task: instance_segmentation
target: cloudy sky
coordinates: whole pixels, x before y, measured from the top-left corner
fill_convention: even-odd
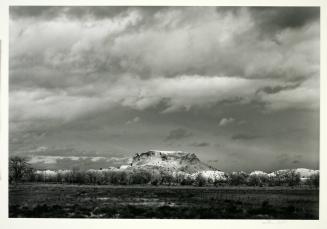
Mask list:
[[[196,153],[200,159],[224,171],[261,169],[267,171],[275,169],[303,167],[318,168],[319,158],[319,103],[320,35],[319,8],[183,7],[16,7],[10,7],[10,154],[28,156],[36,166],[51,168],[79,167],[88,168],[106,167],[134,154],[152,149],[179,150]]]

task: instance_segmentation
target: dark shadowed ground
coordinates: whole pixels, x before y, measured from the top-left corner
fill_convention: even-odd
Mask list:
[[[126,186],[103,186],[81,185],[41,184],[19,184],[10,186],[9,195],[9,217],[62,218],[165,218],[194,219],[198,218],[207,219],[319,219],[319,190],[301,187],[292,188],[288,187],[183,187]]]

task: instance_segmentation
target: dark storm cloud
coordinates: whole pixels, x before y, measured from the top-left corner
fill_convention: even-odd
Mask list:
[[[270,34],[274,33],[274,31],[289,28],[299,28],[311,22],[319,19],[320,15],[320,7],[251,7],[249,8],[253,15],[255,20],[260,26],[262,30]]]
[[[240,9],[242,9],[241,7],[225,6],[219,6],[221,7],[216,7],[216,12],[219,14],[228,14],[228,13],[236,15],[237,14],[238,14]]]
[[[174,140],[178,140],[186,138],[192,136],[193,134],[187,130],[183,128],[176,128],[178,129],[174,129],[170,131],[168,135],[165,139],[165,141]]]
[[[22,17],[41,17],[45,19],[47,18],[50,19],[55,17],[58,16],[58,11],[61,11],[59,10],[64,8],[63,7],[49,6],[30,6],[26,7],[16,6],[10,6],[10,16],[15,19]]]
[[[195,143],[191,143],[190,146],[197,147],[205,147],[210,146],[210,143],[206,142],[193,142]]]
[[[219,7],[150,7],[16,7],[10,7],[10,152],[33,153],[50,156],[57,154],[96,155],[130,154],[153,148],[195,151],[202,147],[199,153],[206,160],[216,158],[219,150],[219,160],[224,162],[225,168],[240,166],[251,167],[251,160],[261,155],[264,160],[276,160],[274,152],[297,152],[313,156],[317,151],[315,147],[318,131],[313,131],[319,123],[319,40],[320,34],[319,15],[314,14],[312,9],[275,8]],[[244,158],[235,165],[228,161],[232,152],[242,152]],[[295,159],[312,165],[309,156],[300,160],[292,157],[288,162],[290,166]],[[223,128],[218,123],[224,118],[234,123]],[[219,148],[209,147],[209,141],[223,143]],[[297,133],[288,131],[296,127],[302,127]],[[47,150],[37,151],[41,146],[47,147]],[[76,151],[64,150],[72,148]]]
[[[232,14],[235,16],[239,15],[241,10],[248,9],[253,17],[255,22],[259,25],[260,29],[265,33],[272,35],[277,31],[289,28],[299,28],[315,20],[319,20],[320,16],[320,7],[217,7],[217,13],[225,15],[226,14]]]
[[[236,134],[231,137],[233,141],[234,140],[251,140],[256,139],[261,137],[262,136],[258,136],[249,134],[245,134],[241,133],[243,134]]]
[[[122,12],[126,11],[127,7],[123,7],[117,6],[113,7],[99,6],[82,7],[76,6],[77,7],[55,6],[10,6],[10,14],[13,19],[20,18],[37,18],[45,20],[50,20],[54,19],[58,17],[66,16],[75,19],[82,19],[87,17],[91,17],[95,19],[101,19],[114,17]]]
[[[100,20],[108,18],[113,18],[129,10],[137,10],[142,11],[143,14],[150,17],[159,11],[169,8],[165,6],[150,6],[146,7],[130,6],[87,6],[89,7],[81,6],[76,6],[72,7],[66,6],[10,6],[10,15],[13,19],[24,18],[30,18],[46,20],[51,20],[55,19],[59,17],[67,17],[73,19],[84,19],[91,18],[96,20]]]
[[[12,70],[10,79],[14,87],[30,87],[34,84],[39,87],[52,88],[59,88],[94,82],[109,83],[114,78],[119,78],[121,74],[129,73],[144,79],[160,76],[176,78],[182,75],[231,76],[240,76],[246,78],[277,78],[291,80],[295,78],[307,76],[314,74],[313,70],[303,69],[307,63],[302,59],[303,65],[299,65],[297,61],[303,55],[308,56],[308,61],[312,58],[310,53],[295,53],[290,59],[284,47],[273,47],[269,38],[255,42],[250,42],[257,39],[258,28],[247,25],[252,21],[245,13],[240,13],[229,22],[228,16],[220,18],[212,13],[212,7],[203,7],[198,9],[194,7],[173,7],[169,8],[151,7],[61,7],[14,7],[10,12],[14,20],[20,15],[25,15],[26,19],[38,17],[35,24],[21,26],[17,31],[17,38],[21,43],[12,54],[10,65]],[[53,17],[52,15],[81,18],[75,21],[55,20],[50,25],[46,22],[42,15]],[[213,40],[209,37],[218,37],[225,32],[228,40]],[[40,41],[36,44],[32,45],[35,40],[30,36],[38,32]],[[82,18],[91,16],[98,20],[90,20],[86,23]],[[107,15],[111,20],[104,24],[102,19]],[[244,28],[239,32],[229,31],[229,27],[238,31],[239,27]],[[208,14],[209,20],[203,20],[203,14]],[[195,25],[191,29],[185,30],[188,24]],[[229,23],[229,26],[221,26],[220,20],[224,23]],[[289,42],[287,37],[278,42]],[[309,37],[298,38],[302,42]],[[234,48],[226,50],[226,45]],[[103,77],[109,73],[112,77]],[[215,22],[207,25],[206,21]],[[289,63],[284,66],[279,63]],[[262,58],[263,53],[268,56]],[[56,40],[50,39],[57,36]],[[67,37],[67,33],[73,34]],[[175,50],[179,50],[177,56]]]
[[[266,87],[260,88],[256,93],[262,92],[261,91],[266,93],[269,94],[275,94],[283,90],[289,90],[297,88],[297,87],[301,85],[299,84],[293,84],[295,85],[279,86],[280,85],[273,87],[268,86]]]

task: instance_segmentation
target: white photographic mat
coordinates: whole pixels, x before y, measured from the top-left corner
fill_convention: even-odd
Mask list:
[[[1,197],[1,224],[6,228],[45,226],[50,227],[134,227],[138,228],[197,227],[311,227],[322,228],[326,222],[326,211],[324,153],[325,119],[324,92],[326,69],[326,4],[321,1],[242,1],[233,3],[224,1],[24,1],[1,2],[1,77],[0,170]]]

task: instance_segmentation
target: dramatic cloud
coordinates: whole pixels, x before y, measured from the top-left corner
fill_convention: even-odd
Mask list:
[[[263,30],[267,32],[275,32],[275,30],[279,30],[291,28],[300,28],[305,25],[320,18],[320,12],[319,8],[315,7],[283,7],[285,8],[277,7],[251,7],[250,9],[253,13],[254,18]]]
[[[189,110],[192,106],[207,107],[221,101],[229,99],[242,98],[240,102],[247,103],[258,98],[258,94],[255,93],[258,89],[266,85],[276,85],[275,81],[256,79],[244,79],[237,77],[211,77],[195,75],[193,76],[181,76],[173,78],[156,78],[147,80],[143,80],[137,77],[123,77],[105,88],[100,85],[92,88],[88,85],[80,87],[77,92],[75,88],[64,90],[47,90],[43,89],[27,90],[20,90],[12,92],[11,99],[12,119],[26,120],[37,119],[48,119],[71,120],[90,113],[112,108],[118,105],[129,107],[138,110],[143,110],[157,105],[164,100],[166,101],[166,108],[161,112],[172,112],[183,109]],[[303,97],[299,94],[296,94],[288,100],[290,107],[293,101],[297,102]],[[34,109],[29,109],[32,105]],[[89,92],[94,95],[88,95]],[[229,122],[233,120],[225,120]]]
[[[300,82],[318,75],[319,71],[319,22],[308,20],[304,27],[299,27],[295,30],[286,29],[279,32],[272,40],[268,38],[262,39],[256,31],[257,10],[241,8],[235,16],[220,14],[210,7],[194,8],[154,8],[147,10],[137,7],[112,9],[87,8],[47,7],[38,9],[37,7],[12,7],[11,43],[13,48],[11,54],[11,88],[16,89],[12,97],[13,107],[20,106],[22,111],[16,110],[17,115],[26,113],[26,108],[21,107],[21,103],[26,104],[40,104],[44,109],[39,112],[36,105],[36,111],[42,117],[51,115],[58,116],[50,107],[62,107],[73,106],[68,114],[59,113],[68,119],[79,114],[105,107],[110,107],[112,103],[130,106],[137,109],[142,109],[158,103],[163,98],[168,98],[171,102],[171,107],[167,111],[190,107],[194,104],[206,104],[208,96],[212,102],[239,97],[248,99],[259,88],[271,88],[286,87],[296,89]],[[291,93],[289,103],[302,99],[300,93]],[[261,10],[278,14],[279,10],[267,8]],[[36,102],[36,98],[46,98],[41,104]],[[268,98],[268,104],[280,101]],[[49,15],[51,20],[45,20],[42,15]],[[313,100],[303,103],[311,107]],[[128,99],[122,99],[124,93],[128,93]],[[154,19],[152,23],[148,22],[150,15]],[[109,15],[90,17],[85,15]],[[30,118],[33,114],[25,114]],[[144,13],[151,10],[151,14]],[[261,100],[260,96],[254,99]]]
[[[265,102],[268,110],[276,110],[293,108],[294,109],[319,109],[319,101],[320,93],[319,88],[315,88],[315,86],[313,86],[311,81],[306,81],[303,85],[291,90],[282,90],[277,93],[269,93],[263,94],[261,99]]]
[[[192,136],[192,133],[186,130],[187,129],[180,128],[176,128],[178,129],[171,130],[168,135],[165,139],[165,141],[174,140],[178,140]]]
[[[248,168],[252,157],[259,158],[249,141],[234,141],[252,139],[256,136],[266,136],[255,141],[258,146],[267,148],[262,157],[275,160],[274,149],[291,154],[299,150],[304,154],[309,151],[308,156],[301,159],[297,165],[316,165],[318,148],[320,84],[320,13],[318,7],[150,7],[20,6],[10,6],[10,51],[9,55],[10,79],[10,150],[12,154],[23,152],[27,155],[32,155],[30,150],[43,146],[62,149],[72,148],[79,152],[94,151],[90,156],[103,156],[118,153],[127,154],[151,148],[182,148],[190,151],[202,146],[200,156],[207,160],[213,159],[217,153],[213,142],[219,142],[219,152],[224,159],[228,160],[231,154],[237,150],[247,150],[249,158],[243,162]],[[273,132],[283,131],[289,135],[289,144],[282,139],[277,139]],[[47,151],[38,152],[39,156],[61,156]],[[252,137],[238,133],[254,133]],[[70,159],[64,158],[63,163],[69,163]],[[235,163],[230,161],[229,165],[242,166]],[[298,149],[299,138],[303,146]],[[191,134],[193,145],[188,141]],[[211,147],[203,147],[209,142]],[[77,155],[67,153],[67,157]],[[199,142],[193,138],[204,139]],[[293,131],[300,127],[301,131]]]

